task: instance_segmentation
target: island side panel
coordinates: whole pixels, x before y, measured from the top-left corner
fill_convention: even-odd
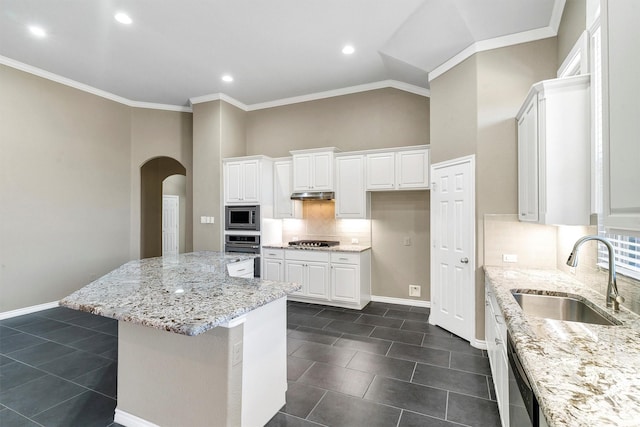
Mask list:
[[[148,422],[159,425],[180,425],[201,426],[210,425],[214,419],[216,425],[236,427],[241,424],[242,375],[243,361],[233,360],[233,348],[243,341],[243,324],[230,328],[218,327],[197,336],[187,336],[120,321],[119,325],[118,386],[118,401],[115,421],[126,426],[140,425],[129,423],[126,415],[132,415]]]
[[[244,325],[243,355],[242,402],[242,427],[260,427],[265,425],[278,411],[284,405],[287,386],[286,302],[287,298],[283,297],[248,313]]]

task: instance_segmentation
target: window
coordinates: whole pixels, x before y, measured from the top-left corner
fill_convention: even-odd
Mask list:
[[[592,95],[592,111],[593,165],[592,187],[593,211],[598,212],[598,234],[611,242],[615,250],[615,257],[616,269],[622,274],[640,280],[640,238],[621,234],[607,233],[602,222],[602,213],[604,205],[603,194],[603,152],[602,129],[602,89],[601,48],[601,32],[599,18],[590,31],[590,45],[591,49],[590,56],[590,64]],[[606,247],[598,245],[598,266],[608,269],[608,255]]]

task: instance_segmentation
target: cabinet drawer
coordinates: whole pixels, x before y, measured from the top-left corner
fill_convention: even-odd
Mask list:
[[[254,271],[254,262],[253,258],[248,260],[240,261],[232,263],[227,263],[227,268],[229,276],[234,277],[253,277]]]
[[[339,252],[331,253],[331,263],[336,263],[359,264],[360,258],[360,253],[349,253]]]
[[[290,260],[310,261],[325,262],[329,262],[329,253],[325,252],[308,250],[285,250],[285,259]]]
[[[276,259],[284,259],[284,251],[285,250],[281,249],[263,248],[262,252],[262,256],[265,258]]]

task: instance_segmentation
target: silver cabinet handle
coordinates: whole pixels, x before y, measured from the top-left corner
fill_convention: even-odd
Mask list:
[[[502,319],[500,315],[495,315],[495,319],[498,324],[503,324],[503,323]]]
[[[502,345],[502,340],[498,339],[500,338],[495,338],[494,342],[495,342],[496,345]]]
[[[469,261],[467,257],[464,257],[460,259],[460,262],[464,264],[468,264]]]
[[[342,257],[338,259],[341,260],[348,261],[348,258],[344,258]]]

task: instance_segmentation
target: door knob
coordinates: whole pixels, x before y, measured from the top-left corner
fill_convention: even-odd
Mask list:
[[[464,264],[467,264],[469,261],[467,257],[464,257],[460,259],[460,262]]]

